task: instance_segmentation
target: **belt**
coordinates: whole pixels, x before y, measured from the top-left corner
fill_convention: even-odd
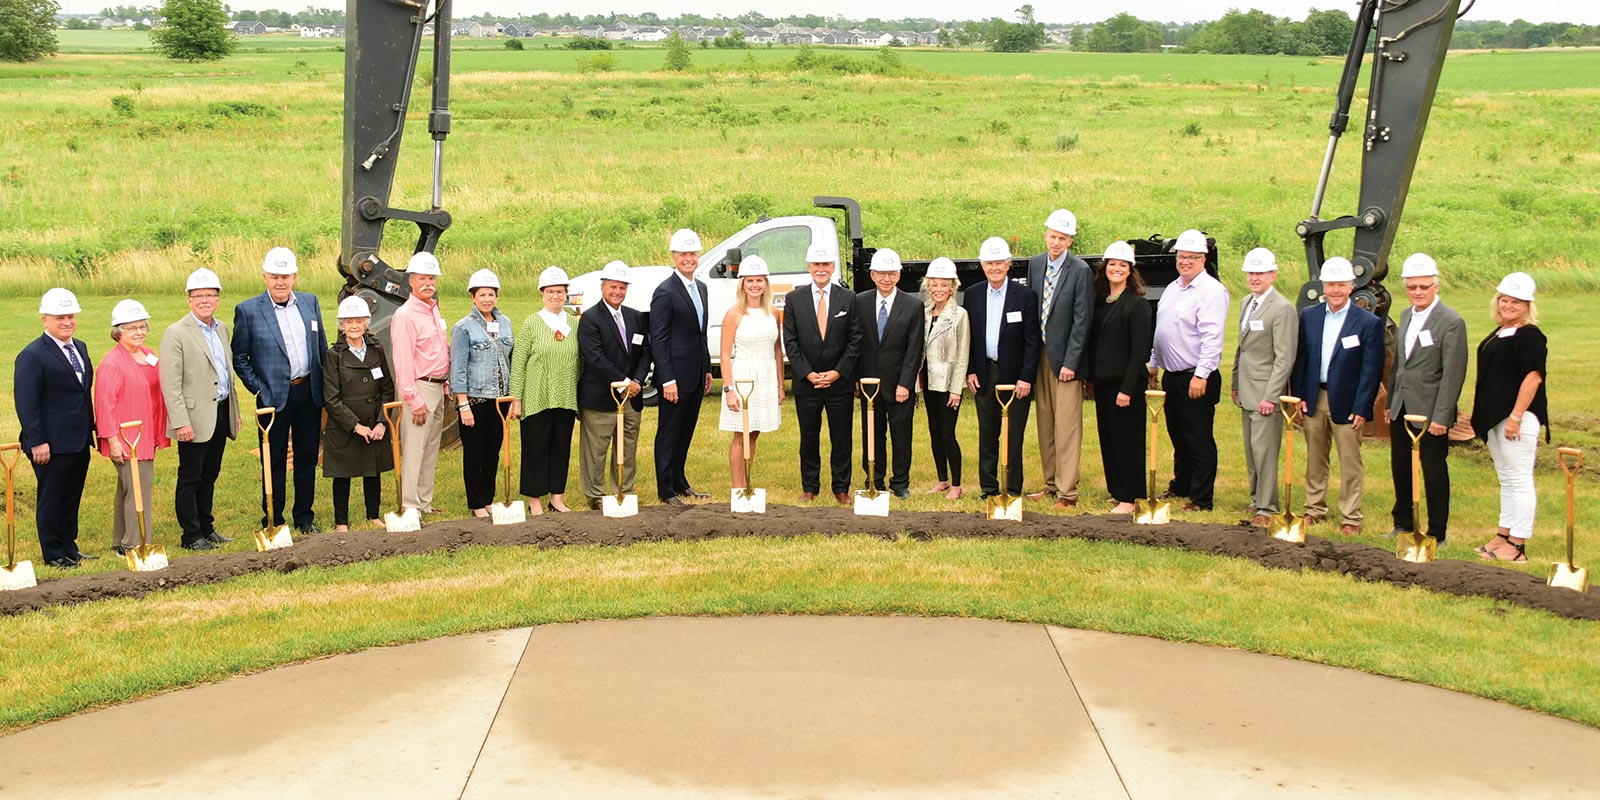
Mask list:
[[[1322,390],[1326,390],[1328,386],[1328,384],[1324,382],[1319,384],[1319,389]]]
[[[998,365],[999,361],[998,359],[986,359],[987,363],[991,365]]]
[[[309,377],[292,378],[289,384],[291,386],[299,386],[305,384],[309,379]]]
[[[447,383],[447,377],[423,376],[419,376],[416,380],[433,383],[442,384]]]

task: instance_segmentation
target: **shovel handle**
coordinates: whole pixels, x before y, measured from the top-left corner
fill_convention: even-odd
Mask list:
[[[1302,399],[1292,395],[1283,395],[1278,398],[1280,410],[1289,426],[1293,426],[1298,419],[1300,414]]]
[[[1557,451],[1558,455],[1558,460],[1564,472],[1571,476],[1582,468],[1584,461],[1584,451],[1580,449],[1571,447],[1559,447]],[[1573,459],[1570,463],[1568,458]]]
[[[401,411],[405,404],[403,401],[397,400],[384,403],[381,408],[381,412],[390,429],[391,446],[394,465],[394,478],[397,508],[396,515],[404,515],[401,457],[400,430],[403,415]]]
[[[21,445],[18,441],[0,445],[0,464],[3,464],[5,472],[7,539],[7,568],[15,568],[15,513],[14,470],[21,456]]]
[[[859,383],[861,395],[867,399],[867,434],[866,449],[869,472],[867,479],[870,488],[876,491],[876,486],[871,473],[875,460],[875,417],[873,413],[875,400],[879,393],[881,386],[881,378],[860,378]]]

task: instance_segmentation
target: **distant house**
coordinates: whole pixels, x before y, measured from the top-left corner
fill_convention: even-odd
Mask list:
[[[576,29],[569,25],[564,24],[553,30],[553,35],[560,36],[573,36]]]
[[[437,28],[433,22],[428,22],[423,25],[422,30],[422,35],[427,36],[433,36]]]
[[[594,25],[578,27],[575,32],[577,36],[591,38],[602,38],[605,31],[603,27]]]
[[[658,42],[666,40],[669,36],[669,32],[666,28],[652,27],[641,27],[635,29],[631,32],[630,37],[633,41],[652,42]]]
[[[265,34],[267,29],[266,25],[259,21],[240,21],[233,24],[232,29],[234,33],[241,35],[258,35]]]
[[[300,38],[332,38],[334,34],[332,27],[318,24],[308,24],[300,27],[299,32]]]
[[[505,24],[503,32],[505,36],[515,38],[527,38],[536,35],[537,31],[533,26],[520,24],[515,22]]]
[[[745,40],[752,44],[769,44],[777,41],[777,35],[770,29],[746,27],[742,28],[745,32]]]
[[[504,26],[499,23],[489,24],[478,22],[471,22],[467,28],[467,36],[475,38],[494,38],[500,35],[504,31]]]
[[[614,41],[623,40],[629,38],[631,27],[627,23],[619,22],[604,28],[602,35],[605,39]]]
[[[777,42],[781,44],[787,45],[808,44],[813,43],[813,34],[803,31],[790,31],[777,34]]]

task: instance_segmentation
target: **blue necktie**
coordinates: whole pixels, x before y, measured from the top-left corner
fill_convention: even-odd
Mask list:
[[[881,342],[885,333],[888,316],[888,300],[885,299],[880,302],[880,309],[877,318],[877,325],[878,337]]]
[[[705,315],[701,300],[698,295],[697,287],[691,282],[687,288],[697,314],[697,322],[703,332],[705,329]]]
[[[80,384],[83,382],[83,376],[84,372],[82,364],[79,359],[74,345],[69,342],[64,348],[66,352],[70,365],[79,380]]]

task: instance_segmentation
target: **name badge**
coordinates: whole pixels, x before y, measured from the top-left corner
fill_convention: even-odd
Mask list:
[[[316,333],[319,329],[319,322],[313,318],[310,323],[311,331]]]
[[[1352,349],[1360,345],[1359,335],[1348,335],[1341,338],[1341,344],[1344,349]]]
[[[631,340],[631,344],[635,346],[642,345],[644,341],[643,335],[638,333],[632,335]]]
[[[1515,335],[1517,331],[1517,328],[1505,328],[1500,330],[1496,334],[1498,338],[1509,338]]]
[[[1418,346],[1423,347],[1433,346],[1434,342],[1430,331],[1426,330],[1419,331]]]
[[[153,352],[145,356],[146,363],[152,367],[157,366],[159,359]]]
[[[1022,323],[1022,311],[1012,311],[1005,314],[1005,321],[1008,323]]]
[[[488,333],[498,335],[499,331],[499,323],[497,320],[487,322],[486,329]]]
[[[1263,320],[1249,320],[1249,331],[1264,331],[1265,328]]]
[[[381,367],[374,367],[370,369],[373,380],[380,380],[385,376]]]
[[[445,322],[442,318],[437,318],[437,323],[440,331],[442,332],[447,330],[447,326]]]

